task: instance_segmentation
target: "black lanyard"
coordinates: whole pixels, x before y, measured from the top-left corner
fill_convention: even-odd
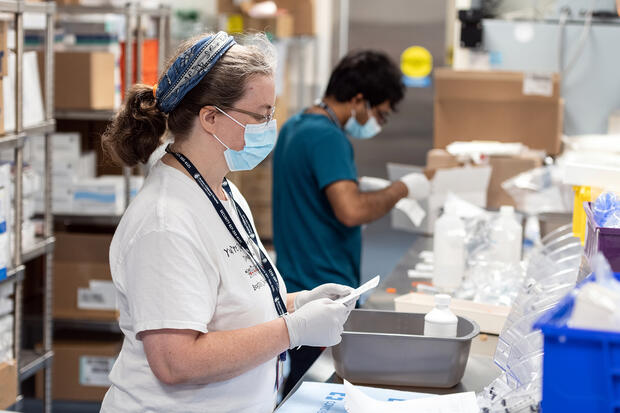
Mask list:
[[[223,187],[230,199],[241,221],[243,226],[260,253],[261,264],[258,262],[250,250],[249,246],[243,238],[227,211],[197,169],[189,159],[180,153],[173,152],[168,144],[166,148],[166,152],[174,156],[177,160],[195,180],[211,202],[218,214],[220,218],[231,234],[250,258],[269,286],[275,307],[279,317],[287,313],[286,306],[280,294],[279,283],[275,270],[258,243],[257,237],[248,217],[232,196],[232,191],[226,179],[223,182]],[[286,351],[280,354],[280,361],[286,360]]]
[[[324,101],[320,101],[317,105],[318,106],[327,112],[328,116],[328,117],[335,125],[341,129],[343,129],[343,128],[337,116],[331,107],[328,106]]]

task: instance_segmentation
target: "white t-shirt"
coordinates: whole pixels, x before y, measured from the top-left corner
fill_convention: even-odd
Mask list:
[[[120,326],[125,336],[121,352],[110,374],[112,385],[105,397],[101,411],[105,413],[142,412],[273,412],[276,400],[275,386],[277,362],[276,358],[232,379],[205,385],[189,384],[170,386],[159,381],[149,367],[142,342],[136,337],[139,332],[157,329],[190,329],[202,332],[239,329],[270,321],[278,317],[269,288],[263,277],[223,224],[211,203],[195,181],[178,170],[159,161],[152,169],[143,188],[128,208],[117,229],[110,248],[110,264],[120,310]],[[248,205],[236,187],[231,184],[233,196],[254,224]],[[223,202],[244,238],[248,236],[230,202]],[[286,296],[285,284],[278,273],[282,298]]]

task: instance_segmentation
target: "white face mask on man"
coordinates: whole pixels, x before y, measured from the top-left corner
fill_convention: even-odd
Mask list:
[[[370,103],[367,103],[367,109],[369,116],[368,120],[363,125],[358,122],[356,118],[355,110],[352,110],[351,116],[345,125],[345,132],[354,138],[361,139],[368,139],[372,138],[381,132],[382,128],[371,111]]]

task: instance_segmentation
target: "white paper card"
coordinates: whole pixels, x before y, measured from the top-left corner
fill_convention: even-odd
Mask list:
[[[81,356],[79,360],[79,381],[81,386],[102,387],[109,387],[111,383],[108,377],[112,369],[115,359],[114,357],[86,356]]]
[[[376,413],[376,412],[389,413],[479,413],[479,409],[474,392],[460,393],[402,401],[394,401],[388,402],[376,400],[368,396],[349,382],[344,380],[345,391],[346,395],[345,402],[345,407],[348,413]]]
[[[525,73],[524,77],[523,86],[523,95],[529,95],[551,97],[553,94],[553,77],[551,74],[533,73]]]
[[[348,295],[335,300],[338,304],[339,303],[345,304],[357,299],[363,294],[377,287],[379,283],[380,279],[380,275],[377,276],[365,283],[361,286],[354,290]]]

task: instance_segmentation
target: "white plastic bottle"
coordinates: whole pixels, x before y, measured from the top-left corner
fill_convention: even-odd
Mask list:
[[[499,216],[492,225],[490,237],[492,245],[492,252],[491,259],[499,261],[508,264],[519,264],[521,260],[522,248],[522,236],[523,230],[522,226],[517,220],[515,214],[514,207],[510,206],[501,206]]]
[[[433,285],[443,292],[453,292],[460,287],[464,276],[466,256],[465,251],[465,239],[466,233],[464,223],[448,203],[448,208],[445,210],[443,215],[436,220],[434,230],[434,262]]]
[[[444,294],[437,294],[435,297],[435,308],[425,315],[424,334],[426,336],[449,338],[456,337],[457,333],[458,318],[450,311],[449,307],[451,299],[451,296]]]

